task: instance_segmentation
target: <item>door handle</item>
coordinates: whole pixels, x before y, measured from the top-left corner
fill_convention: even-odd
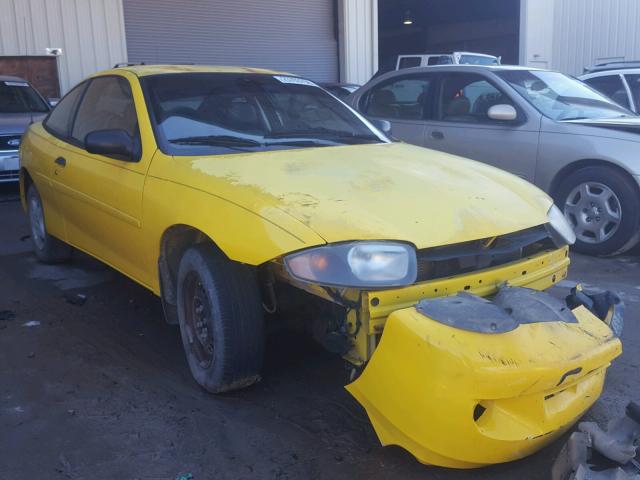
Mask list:
[[[444,134],[440,131],[433,131],[430,133],[430,137],[435,140],[443,140],[444,138]]]
[[[66,165],[66,159],[62,157],[59,157],[54,160],[54,163],[62,167],[65,167]]]

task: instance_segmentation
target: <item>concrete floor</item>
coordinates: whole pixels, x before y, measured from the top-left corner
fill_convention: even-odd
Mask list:
[[[192,473],[195,480],[206,479],[491,479],[548,480],[551,464],[561,445],[561,441],[522,461],[476,471],[457,471],[425,467],[399,448],[381,448],[362,409],[342,388],[348,376],[341,361],[300,337],[281,333],[269,339],[264,380],[250,389],[215,397],[200,390],[192,380],[182,352],[178,329],[164,324],[159,302],[152,294],[104,266],[80,254],[69,266],[44,266],[37,263],[32,253],[25,219],[18,205],[15,188],[0,188],[0,311],[14,311],[15,317],[0,316],[0,479],[174,479],[181,474]],[[619,292],[627,303],[624,353],[611,368],[604,394],[587,416],[600,422],[622,414],[628,399],[640,399],[638,372],[640,364],[640,257],[636,254],[610,259],[597,259],[574,255],[570,279]],[[77,293],[88,296],[82,307],[66,300]]]

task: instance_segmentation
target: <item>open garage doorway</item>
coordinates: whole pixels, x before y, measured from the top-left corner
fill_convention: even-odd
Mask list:
[[[469,51],[501,56],[503,64],[519,64],[520,0],[378,0],[379,17],[379,64],[382,70],[389,70],[393,68],[397,55],[423,53],[449,53],[455,51]]]

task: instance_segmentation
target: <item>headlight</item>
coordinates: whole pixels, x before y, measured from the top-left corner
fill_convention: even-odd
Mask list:
[[[412,284],[416,281],[417,273],[417,264],[415,248],[408,244],[397,242],[375,241],[364,241],[330,245],[314,248],[289,255],[284,258],[286,268],[291,275],[297,279],[322,285],[333,286],[372,288],[403,286]]]
[[[576,240],[576,234],[560,209],[555,205],[553,205],[548,212],[549,223],[553,233],[561,238],[563,244],[573,245]]]

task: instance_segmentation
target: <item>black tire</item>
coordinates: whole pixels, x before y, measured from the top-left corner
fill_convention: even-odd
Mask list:
[[[186,250],[180,262],[177,287],[178,311],[179,323],[184,349],[193,377],[204,388],[214,394],[246,387],[260,380],[264,349],[264,322],[260,292],[255,269],[229,260],[211,245],[197,245]]]
[[[591,239],[583,234],[582,238],[589,241],[582,241],[579,234],[575,245],[574,250],[585,254],[607,256],[624,253],[634,247],[640,239],[640,208],[638,208],[640,197],[637,186],[629,176],[615,168],[604,166],[591,166],[577,170],[562,180],[557,190],[555,197],[557,205],[567,214],[571,208],[567,202],[569,195],[582,185],[589,184],[599,184],[609,189],[618,198],[611,200],[614,205],[618,204],[620,219],[614,231],[612,227],[609,239],[603,234],[603,240]],[[571,222],[574,226],[578,223],[574,214],[570,214]],[[590,210],[586,219],[593,219],[593,214]],[[570,204],[575,200],[570,198]],[[581,228],[577,227],[575,233]],[[600,221],[600,217],[596,218]]]
[[[34,251],[39,261],[49,264],[54,264],[66,262],[70,260],[72,254],[73,248],[67,244],[50,235],[46,230],[46,224],[44,214],[44,209],[41,198],[35,185],[31,184],[28,188],[27,193],[27,207],[31,232],[32,243],[34,248]]]

